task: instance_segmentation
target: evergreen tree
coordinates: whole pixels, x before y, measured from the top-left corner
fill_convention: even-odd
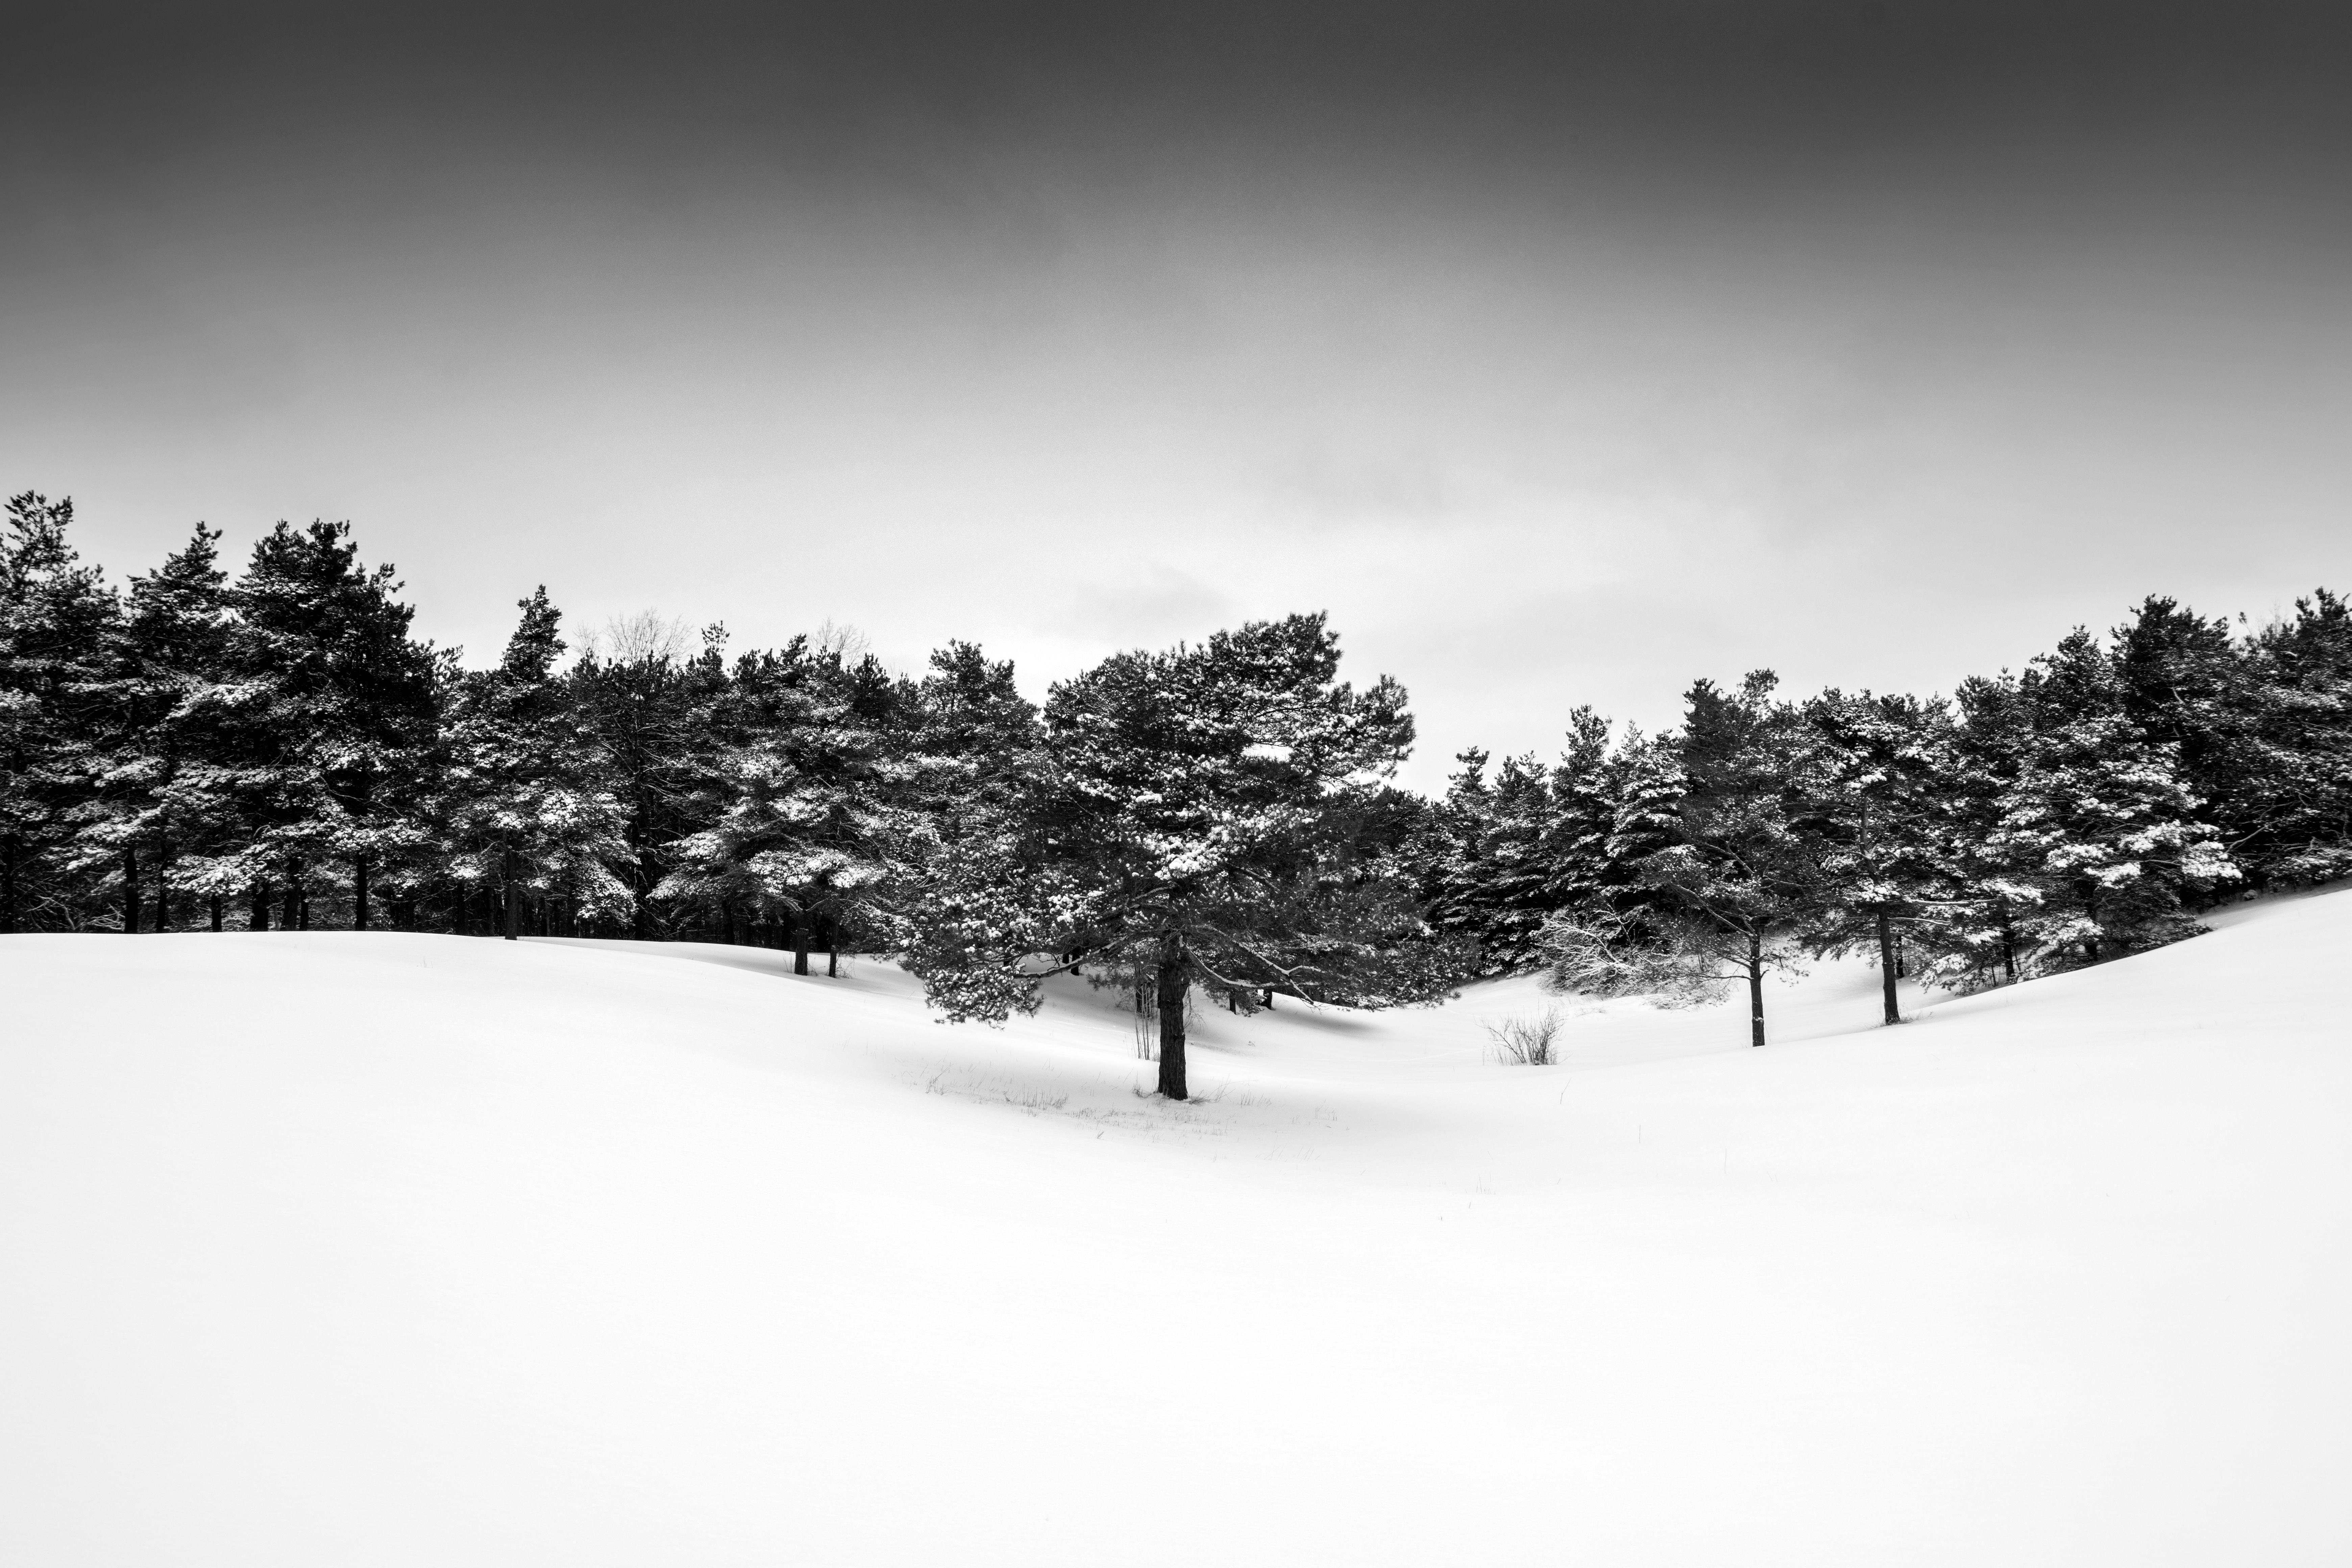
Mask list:
[[[712,824],[669,847],[675,867],[656,889],[657,896],[738,918],[782,920],[791,934],[796,973],[807,973],[810,944],[821,924],[831,950],[843,925],[887,920],[887,886],[894,875],[893,850],[904,832],[896,796],[908,773],[889,745],[896,692],[885,671],[870,656],[846,666],[838,649],[812,649],[806,638],[796,638],[783,651],[747,656],[737,665],[730,702],[738,736],[721,755],[724,803]]]
[[[1462,768],[1454,775],[1446,797],[1429,817],[1430,842],[1421,848],[1435,871],[1427,888],[1434,924],[1479,944],[1481,973],[1498,974],[1524,970],[1536,961],[1536,936],[1557,900],[1559,875],[1552,859],[1557,813],[1549,773],[1531,754],[1504,759],[1490,785],[1484,774],[1489,753],[1474,747],[1458,754]]]
[[[1685,787],[1674,841],[1633,862],[1641,884],[1660,897],[1651,914],[1659,923],[1663,943],[1703,985],[1741,980],[1749,994],[1752,1047],[1766,1044],[1763,980],[1769,972],[1795,966],[1794,933],[1817,908],[1816,864],[1801,835],[1801,816],[1814,759],[1800,714],[1770,697],[1778,679],[1768,670],[1748,675],[1737,692],[1725,692],[1702,679],[1686,694],[1685,722],[1677,745]]]
[[[236,700],[237,762],[246,795],[243,808],[255,831],[248,851],[254,926],[265,926],[273,885],[284,900],[280,924],[308,928],[313,894],[349,892],[353,926],[371,924],[371,877],[384,859],[413,849],[436,714],[434,657],[407,636],[413,611],[394,598],[400,585],[392,566],[362,567],[347,523],[314,522],[299,531],[282,521],[259,542],[230,599],[237,616],[228,659],[239,689]]]
[[[449,850],[449,869],[463,887],[493,895],[501,936],[515,940],[529,918],[543,933],[572,934],[583,911],[621,918],[629,907],[629,890],[611,868],[628,863],[621,807],[596,776],[594,750],[573,720],[567,690],[553,668],[566,647],[559,631],[561,617],[541,586],[518,605],[522,615],[497,668],[459,678],[446,743],[447,758],[442,819]]]
[[[1943,805],[1952,823],[1948,859],[1954,880],[1951,900],[1929,907],[1912,928],[1924,952],[1923,977],[1967,988],[2021,980],[2032,959],[2026,920],[2042,907],[2044,895],[2034,866],[2016,858],[2013,843],[2001,834],[2005,812],[2035,746],[2032,713],[2016,679],[2005,670],[1996,677],[1968,677],[1956,690],[1956,719],[1950,737],[1954,766]]]
[[[1817,952],[1874,947],[1881,975],[1883,1019],[1887,1026],[1901,1022],[1896,983],[1903,967],[1897,944],[1903,930],[1931,911],[1950,909],[1958,901],[1958,871],[1952,861],[1952,819],[1948,805],[1956,779],[1948,710],[1940,701],[1926,703],[1908,696],[1847,695],[1831,689],[1805,704],[1816,745],[1800,828],[1812,851],[1818,902],[1811,917],[1811,937]]]
[[[627,933],[640,942],[658,935],[660,905],[652,894],[669,867],[666,847],[702,826],[695,813],[696,801],[715,784],[717,762],[709,729],[712,709],[727,687],[719,650],[723,646],[723,627],[706,628],[704,656],[681,662],[663,645],[614,648],[608,657],[592,648],[566,677],[574,714],[599,752],[599,768],[622,812],[622,837],[629,854],[617,867],[628,889]]]
[[[1537,962],[1536,937],[1554,903],[1557,872],[1549,857],[1557,822],[1549,771],[1531,754],[1504,759],[1496,772],[1492,818],[1482,854],[1489,871],[1479,937],[1490,968],[1500,973],[1518,973]]]
[[[1670,900],[1641,870],[1657,856],[1685,841],[1685,828],[1683,805],[1691,789],[1678,741],[1671,732],[1653,739],[1633,729],[1628,732],[1602,781],[1612,809],[1598,869],[1601,899],[1609,917],[1634,942],[1648,941]]]
[[[1492,753],[1474,745],[1455,753],[1456,770],[1449,775],[1446,792],[1428,818],[1423,842],[1415,847],[1423,870],[1422,891],[1429,906],[1429,918],[1437,928],[1467,941],[1480,941],[1486,922],[1484,893],[1491,879],[1486,857],[1495,816],[1494,793],[1486,774]],[[1488,971],[1482,952],[1481,973]]]
[[[2237,737],[2240,763],[2216,787],[2226,792],[2214,809],[2231,851],[2260,886],[2291,886],[2325,881],[2352,873],[2352,607],[2324,588],[2296,602],[2294,615],[2262,628],[2246,647],[2249,718]]]
[[[1404,757],[1413,732],[1402,689],[1386,677],[1362,693],[1337,679],[1338,645],[1320,616],[1299,616],[1219,633],[1202,647],[1118,655],[1052,691],[1045,711],[1049,776],[1032,830],[963,857],[950,895],[917,914],[907,956],[934,1003],[951,1016],[997,1018],[1035,1006],[1037,979],[1096,955],[1150,965],[1159,1018],[1160,1093],[1186,1098],[1185,1007],[1192,986],[1204,982],[1236,1000],[1270,991],[1317,1001],[1370,1006],[1436,999],[1458,972],[1463,946],[1441,941],[1423,919],[1402,849],[1406,830],[1380,785]]]
[[[2111,663],[2124,716],[2144,740],[2168,752],[2180,781],[2205,808],[2200,813],[2227,845],[2249,836],[2236,804],[2244,795],[2246,769],[2254,758],[2250,741],[2261,707],[2257,671],[2223,619],[2205,620],[2168,596],[2149,595],[2126,624],[2113,630]]]
[[[2039,968],[2068,967],[2163,944],[2199,931],[2183,901],[2238,875],[2211,826],[2197,817],[2198,798],[2179,775],[2175,742],[2149,741],[2128,716],[2126,693],[2114,662],[2090,634],[2078,628],[2051,653],[2038,658],[2016,685],[2018,711],[2030,725],[2017,773],[1996,799],[1997,819],[1985,838],[1989,856],[2032,892],[2032,907],[2021,921]]]
[[[1571,711],[1565,748],[1550,776],[1551,809],[1542,856],[1549,878],[1544,903],[1548,910],[1589,909],[1608,902],[1618,882],[1609,844],[1615,831],[1627,766],[1622,752],[1612,752],[1610,722],[1588,706],[1580,706]]]
[[[5,533],[0,533],[0,931],[75,928],[86,923],[88,880],[74,852],[79,815],[89,799],[92,773],[104,767],[100,752],[111,697],[105,647],[120,609],[96,567],[82,564],[68,536],[73,521],[73,502],[24,491],[7,500]]]
[[[152,573],[131,578],[125,613],[114,625],[109,643],[108,712],[103,738],[92,755],[92,789],[77,837],[85,863],[122,867],[124,931],[140,927],[142,853],[154,896],[152,928],[168,930],[174,891],[203,897],[211,929],[221,930],[224,896],[233,883],[218,875],[221,859],[240,865],[244,825],[237,810],[240,783],[228,739],[235,691],[225,687],[229,631],[225,574],[217,563],[218,531],[198,523],[187,545]]]

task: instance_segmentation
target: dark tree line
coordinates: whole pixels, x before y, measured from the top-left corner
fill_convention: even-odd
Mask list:
[[[561,616],[541,589],[525,601],[498,664],[478,671],[416,640],[392,568],[364,566],[346,524],[277,525],[234,578],[217,559],[218,532],[199,525],[186,546],[118,594],[71,547],[72,504],[26,494],[10,500],[0,564],[0,921],[6,931],[390,928],[505,935],[591,933],[811,944],[871,939],[868,898],[898,798],[892,750],[915,728],[927,689],[806,641],[728,661],[718,627],[693,658],[664,647],[588,654],[568,665]]]
[[[364,566],[345,524],[277,525],[233,577],[209,529],[120,594],[74,555],[70,502],[15,499],[0,566],[0,925],[10,931],[362,929],[729,942],[789,949],[807,973],[813,952],[886,952],[904,958],[950,1017],[997,1019],[1035,1005],[1039,979],[1058,968],[1137,988],[1158,1014],[1161,1088],[1184,1096],[1184,1015],[1195,995],[1253,1010],[1280,996],[1370,1005],[1436,998],[1468,964],[1468,946],[1424,921],[1413,852],[1427,808],[1386,784],[1413,737],[1402,689],[1385,679],[1361,693],[1337,680],[1338,640],[1316,616],[1245,626],[1195,648],[1120,655],[1054,689],[1042,710],[1018,693],[1011,666],[960,643],[937,652],[920,678],[900,677],[825,637],[730,657],[718,626],[688,655],[656,637],[571,652],[543,588],[526,599],[498,663],[479,670],[415,640],[391,568]]]
[[[2323,590],[2274,625],[2242,630],[2152,597],[2106,640],[2079,631],[2017,673],[1963,681],[1951,700],[1833,691],[1790,701],[1769,673],[1690,689],[1681,726],[1652,737],[1578,710],[1557,763],[1469,752],[1440,801],[1391,787],[1414,731],[1401,687],[1339,682],[1337,639],[1318,616],[1249,625],[1195,647],[1116,655],[1030,704],[1006,664],[956,643],[910,679],[824,635],[730,657],[719,626],[686,649],[664,635],[610,638],[571,659],[558,608],[534,592],[495,666],[477,670],[415,639],[391,567],[363,565],[346,524],[277,525],[233,574],[210,528],[119,592],[74,552],[70,502],[13,499],[0,544],[0,929],[14,931],[361,929],[718,941],[813,952],[898,955],[950,1017],[997,1019],[1036,1004],[1038,981],[1059,969],[1129,988],[1159,1019],[1162,1089],[1184,1094],[1184,1014],[1195,997],[1246,1012],[1286,997],[1368,1006],[1433,1000],[1466,975],[1544,969],[1561,988],[1696,995],[1744,984],[1760,1044],[1766,975],[1811,953],[1860,949],[1878,957],[1892,1022],[1900,972],[1972,987],[2094,963],[2190,934],[2198,910],[2239,890],[2321,881],[2352,871],[2352,613]]]
[[[1470,752],[1431,817],[1421,859],[1436,920],[1479,942],[1489,973],[1544,967],[1560,990],[1708,994],[1728,982],[1748,990],[1754,1043],[1764,1041],[1763,977],[1810,954],[1862,950],[1879,962],[1886,1022],[1898,1022],[1895,980],[1906,972],[1962,989],[2003,984],[2146,950],[2196,932],[2198,911],[2242,892],[2321,882],[2352,872],[2352,609],[2323,589],[2271,625],[2240,630],[2151,596],[2105,640],[2080,628],[2017,673],[1963,680],[1952,700],[1835,690],[1784,700],[1768,671],[1728,691],[1703,679],[1686,692],[1684,724],[1666,735],[1620,735],[1588,710],[1576,713],[1559,763]]]

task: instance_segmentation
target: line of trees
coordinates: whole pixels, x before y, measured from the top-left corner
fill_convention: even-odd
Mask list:
[[[1704,679],[1688,689],[1683,725],[1654,738],[1578,710],[1557,763],[1467,752],[1431,823],[1427,893],[1439,925],[1475,939],[1490,973],[1541,967],[1559,990],[1705,997],[1733,983],[1748,989],[1753,1043],[1763,1044],[1765,975],[1824,952],[1866,951],[1878,960],[1885,1022],[1899,1022],[1895,979],[1906,973],[1967,990],[2098,963],[2195,934],[2198,911],[2239,892],[2323,882],[2352,872],[2352,610],[2323,589],[2270,625],[2242,629],[2151,596],[2105,640],[2079,628],[2021,671],[1964,679],[1952,700],[1832,690],[1789,701],[1767,670],[1727,690]]]
[[[1338,639],[1318,616],[1248,625],[1195,647],[1116,655],[1030,704],[1007,664],[951,643],[917,677],[896,675],[832,630],[731,657],[718,626],[694,645],[650,616],[620,626],[570,659],[558,608],[534,592],[496,665],[478,670],[416,638],[393,569],[362,563],[347,524],[276,525],[233,576],[209,528],[119,591],[75,554],[70,501],[13,498],[0,541],[0,930],[127,931],[349,928],[730,942],[813,952],[895,954],[949,1017],[996,1019],[1036,1005],[1040,979],[1061,969],[1127,989],[1158,1015],[1161,1089],[1184,1095],[1184,1012],[1196,996],[1249,1012],[1284,996],[1365,1006],[1433,1001],[1467,975],[1543,970],[1559,988],[1697,997],[1744,982],[1760,1045],[1766,975],[1809,954],[1859,949],[1877,955],[1891,1023],[1898,973],[1972,987],[2101,961],[2192,933],[2198,910],[2239,889],[2321,881],[2352,871],[2352,613],[2324,590],[2271,626],[2239,629],[2153,597],[2107,640],[2079,631],[2018,673],[1964,681],[1951,700],[1832,691],[1789,701],[1768,673],[1690,689],[1681,726],[1651,737],[1577,710],[1557,763],[1466,752],[1444,797],[1428,801],[1391,783],[1414,736],[1402,689],[1339,681]]]
[[[1055,689],[1042,710],[1019,695],[1011,665],[953,643],[918,679],[893,675],[845,637],[823,635],[730,658],[718,626],[691,651],[644,619],[567,661],[561,615],[541,589],[525,601],[499,662],[482,670],[415,639],[393,570],[362,564],[347,524],[277,525],[232,579],[210,528],[119,593],[71,547],[72,504],[26,493],[10,500],[0,561],[0,929],[122,931],[344,928],[729,942],[789,948],[804,974],[816,950],[887,952],[904,959],[949,1017],[997,1019],[1036,1005],[1039,980],[1060,968],[1132,989],[1158,1010],[1160,1088],[1185,1096],[1185,1009],[1198,992],[1243,1011],[1287,996],[1368,1006],[1433,999],[1475,965],[1469,942],[1424,920],[1415,851],[1426,806],[1387,783],[1413,738],[1403,689],[1385,679],[1360,693],[1338,679],[1339,641],[1318,616],[1253,625],[1167,654],[1123,654]]]

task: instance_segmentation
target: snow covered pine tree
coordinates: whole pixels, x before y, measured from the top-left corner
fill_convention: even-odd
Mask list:
[[[1832,689],[1803,706],[1816,744],[1809,790],[1800,807],[1802,837],[1813,853],[1819,897],[1811,912],[1810,941],[1816,952],[1874,947],[1880,970],[1883,1023],[1901,1023],[1896,981],[1902,967],[1897,946],[1903,929],[1928,911],[1951,909],[1962,902],[1953,846],[1953,815],[1948,808],[1956,770],[1946,705],[1906,696],[1843,693]]]
[[[1642,883],[1663,896],[1666,945],[1687,963],[1700,984],[1743,981],[1749,995],[1752,1047],[1766,1044],[1763,976],[1771,970],[1794,967],[1793,932],[1815,906],[1819,889],[1796,819],[1803,807],[1811,748],[1796,710],[1771,698],[1778,679],[1769,671],[1756,671],[1730,694],[1702,679],[1689,689],[1679,748],[1685,787],[1676,840],[1636,863]]]
[[[281,926],[308,929],[312,895],[349,892],[352,925],[364,929],[371,918],[371,875],[386,851],[413,836],[406,804],[422,788],[436,719],[432,655],[408,636],[414,610],[395,598],[400,584],[392,566],[362,567],[348,523],[315,521],[299,530],[281,521],[257,543],[245,574],[230,592],[236,616],[230,637],[235,747],[248,833],[254,927],[266,926],[272,876],[282,892]]]
[[[567,689],[552,674],[565,646],[559,634],[560,616],[541,586],[518,607],[523,612],[498,668],[460,678],[446,742],[448,760],[441,814],[452,873],[466,886],[497,890],[499,933],[513,941],[521,930],[527,904],[536,906],[541,925],[569,935],[583,910],[618,918],[628,909],[629,890],[610,868],[628,862],[620,806],[597,775],[594,753],[571,712]]]
[[[229,626],[225,574],[217,564],[218,532],[199,523],[187,544],[153,573],[131,578],[124,614],[110,625],[104,690],[109,702],[103,731],[91,759],[92,788],[77,837],[86,863],[121,866],[125,932],[140,929],[142,849],[155,891],[152,930],[169,930],[174,891],[202,895],[213,931],[221,930],[225,896],[248,884],[239,771],[233,765],[234,711],[239,691],[226,682]]]
[[[6,529],[0,535],[0,931],[74,927],[81,923],[68,870],[73,820],[88,792],[88,763],[108,705],[103,682],[105,640],[119,611],[96,566],[81,565],[67,536],[73,520],[73,502],[25,491],[6,502]]]
[[[1239,1003],[1270,992],[1351,1006],[1432,1002],[1446,994],[1466,964],[1468,943],[1442,938],[1423,920],[1402,850],[1412,818],[1391,809],[1383,783],[1407,753],[1413,732],[1402,689],[1386,676],[1361,693],[1337,679],[1338,639],[1317,614],[1220,631],[1202,646],[1118,655],[1051,691],[1045,710],[1045,775],[1024,827],[950,858],[913,918],[906,960],[949,1017],[996,1019],[1036,1006],[1038,980],[1095,957],[1142,963],[1151,969],[1160,1023],[1159,1091],[1173,1100],[1187,1098],[1185,1005],[1193,984],[1204,982]]]
[[[815,647],[797,637],[782,649],[740,659],[725,704],[732,734],[715,768],[720,807],[710,825],[666,847],[675,864],[654,896],[734,919],[781,919],[790,932],[796,973],[808,973],[810,945],[823,921],[829,954],[838,948],[837,931],[878,904],[893,874],[892,847],[902,836],[896,796],[907,769],[891,753],[888,722],[897,693],[887,675],[870,655],[851,664],[837,647]]]

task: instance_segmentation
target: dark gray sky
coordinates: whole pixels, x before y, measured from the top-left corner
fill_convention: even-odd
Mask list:
[[[401,565],[427,634],[488,657],[541,579],[578,626],[651,605],[763,644],[830,617],[860,624],[895,663],[959,636],[1018,659],[1034,690],[1106,653],[1296,608],[1328,608],[1360,676],[1392,670],[1415,692],[1425,785],[1462,743],[1549,751],[1573,702],[1658,724],[1688,679],[1772,664],[1793,684],[1947,689],[2158,591],[2260,617],[2315,584],[2352,585],[2352,57],[2321,8],[1695,0],[1630,5],[585,7],[117,7],[16,3],[0,31],[0,485],[77,496],[87,550],[118,571],[142,569],[205,517],[240,551],[275,518],[351,518],[369,556]]]

